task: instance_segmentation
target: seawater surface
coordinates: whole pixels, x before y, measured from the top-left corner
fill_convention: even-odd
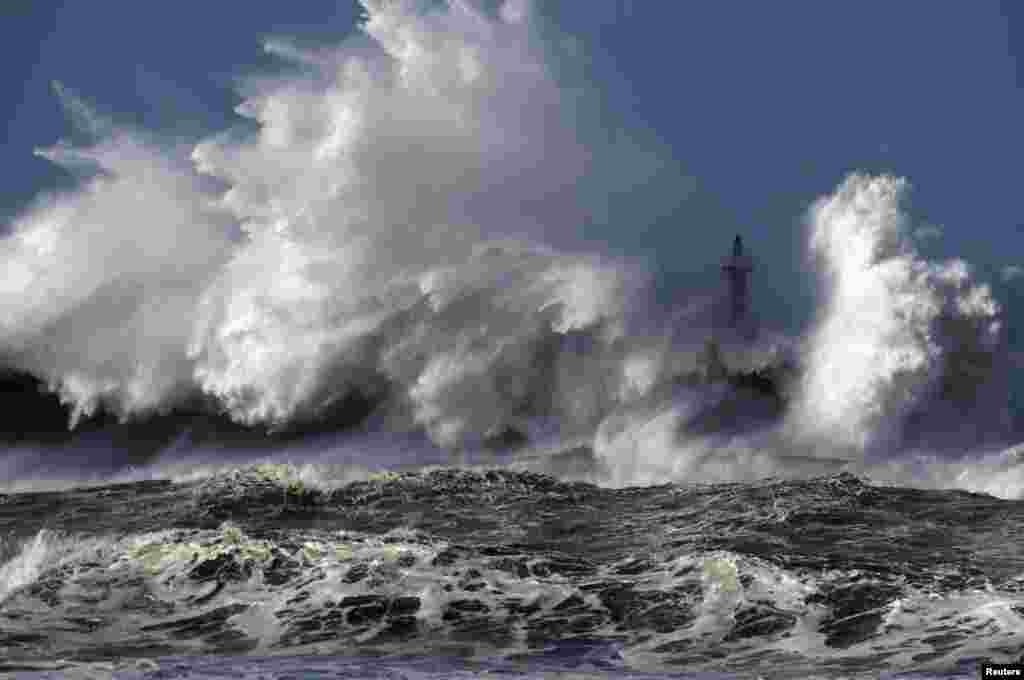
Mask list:
[[[879,485],[849,473],[807,479],[609,489],[523,470],[452,468],[380,473],[358,481],[318,484],[292,465],[266,464],[227,469],[190,482],[152,481],[0,495],[0,529],[5,537],[0,578],[0,671],[23,677],[223,678],[683,677],[708,678],[974,677],[979,660],[1016,661],[1024,648],[1024,553],[1020,540],[1022,503],[964,491],[911,489]]]

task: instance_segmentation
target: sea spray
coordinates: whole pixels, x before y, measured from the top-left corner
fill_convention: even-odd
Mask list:
[[[986,285],[975,284],[965,263],[959,260],[936,263],[921,258],[910,239],[911,222],[901,204],[909,186],[905,180],[889,176],[874,177],[854,173],[834,193],[818,201],[810,212],[810,250],[820,263],[825,296],[820,321],[812,332],[800,398],[790,417],[798,432],[820,437],[824,445],[864,452],[899,446],[906,419],[915,408],[927,407],[926,401],[958,398],[949,392],[936,392],[944,380],[963,380],[958,358],[979,353],[989,356],[996,350],[1001,330],[1000,310]]]

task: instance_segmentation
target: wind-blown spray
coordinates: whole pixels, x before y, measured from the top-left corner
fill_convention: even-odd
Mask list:
[[[908,416],[956,399],[977,399],[981,394],[955,394],[957,386],[966,389],[963,363],[986,356],[989,371],[994,373],[991,358],[1000,346],[1000,311],[987,286],[974,283],[963,260],[930,263],[917,254],[909,237],[911,220],[899,205],[908,188],[905,180],[887,176],[873,177],[857,174],[848,177],[835,193],[818,201],[810,212],[810,249],[821,265],[824,303],[819,323],[811,335],[800,395],[790,418],[798,433],[817,437],[829,447],[847,447],[863,452],[899,446]],[[980,383],[995,376],[978,376]]]
[[[953,412],[979,423],[998,401],[999,308],[962,261],[928,263],[912,247],[910,220],[900,206],[905,180],[854,174],[810,211],[810,249],[820,265],[824,304],[815,327],[804,339],[771,336],[725,350],[733,372],[793,359],[800,377],[785,404],[727,383],[701,386],[685,382],[714,327],[714,300],[695,293],[664,318],[643,318],[644,269],[624,259],[585,250],[576,236],[587,222],[595,192],[616,195],[610,183],[648,174],[657,149],[596,144],[584,131],[597,125],[556,78],[527,2],[509,0],[492,13],[464,2],[366,1],[362,32],[335,47],[311,51],[274,39],[265,48],[297,68],[287,75],[244,81],[237,113],[252,124],[250,131],[230,130],[183,149],[101,119],[65,87],[58,94],[92,143],[83,148],[64,143],[39,153],[83,176],[79,189],[40,201],[16,220],[0,245],[0,348],[6,364],[39,377],[70,406],[72,426],[100,410],[138,420],[198,402],[244,425],[277,430],[328,419],[355,394],[375,408],[373,427],[392,432],[422,431],[442,449],[473,449],[495,432],[546,433],[589,443],[615,484],[676,479],[740,479],[792,469],[785,456],[861,458],[898,449],[910,434],[918,444]]]

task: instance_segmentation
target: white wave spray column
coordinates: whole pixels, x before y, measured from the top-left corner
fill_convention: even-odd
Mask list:
[[[934,264],[920,258],[908,236],[910,219],[900,206],[908,187],[906,180],[888,176],[872,177],[854,173],[833,194],[818,201],[810,211],[810,250],[820,264],[825,296],[820,319],[811,336],[800,393],[789,421],[790,431],[799,441],[808,442],[819,452],[829,448],[861,455],[898,446],[907,414],[942,396],[936,392],[944,377],[955,375],[957,368],[952,361],[967,344],[984,352],[993,350],[999,338],[998,308],[985,285],[975,285],[963,260]]]

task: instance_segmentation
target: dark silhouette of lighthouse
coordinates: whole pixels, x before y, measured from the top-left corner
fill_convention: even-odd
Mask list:
[[[749,324],[750,294],[750,277],[753,267],[752,259],[744,251],[741,235],[736,235],[733,244],[732,254],[723,261],[722,270],[727,280],[728,288],[729,316],[728,326],[743,331]]]

